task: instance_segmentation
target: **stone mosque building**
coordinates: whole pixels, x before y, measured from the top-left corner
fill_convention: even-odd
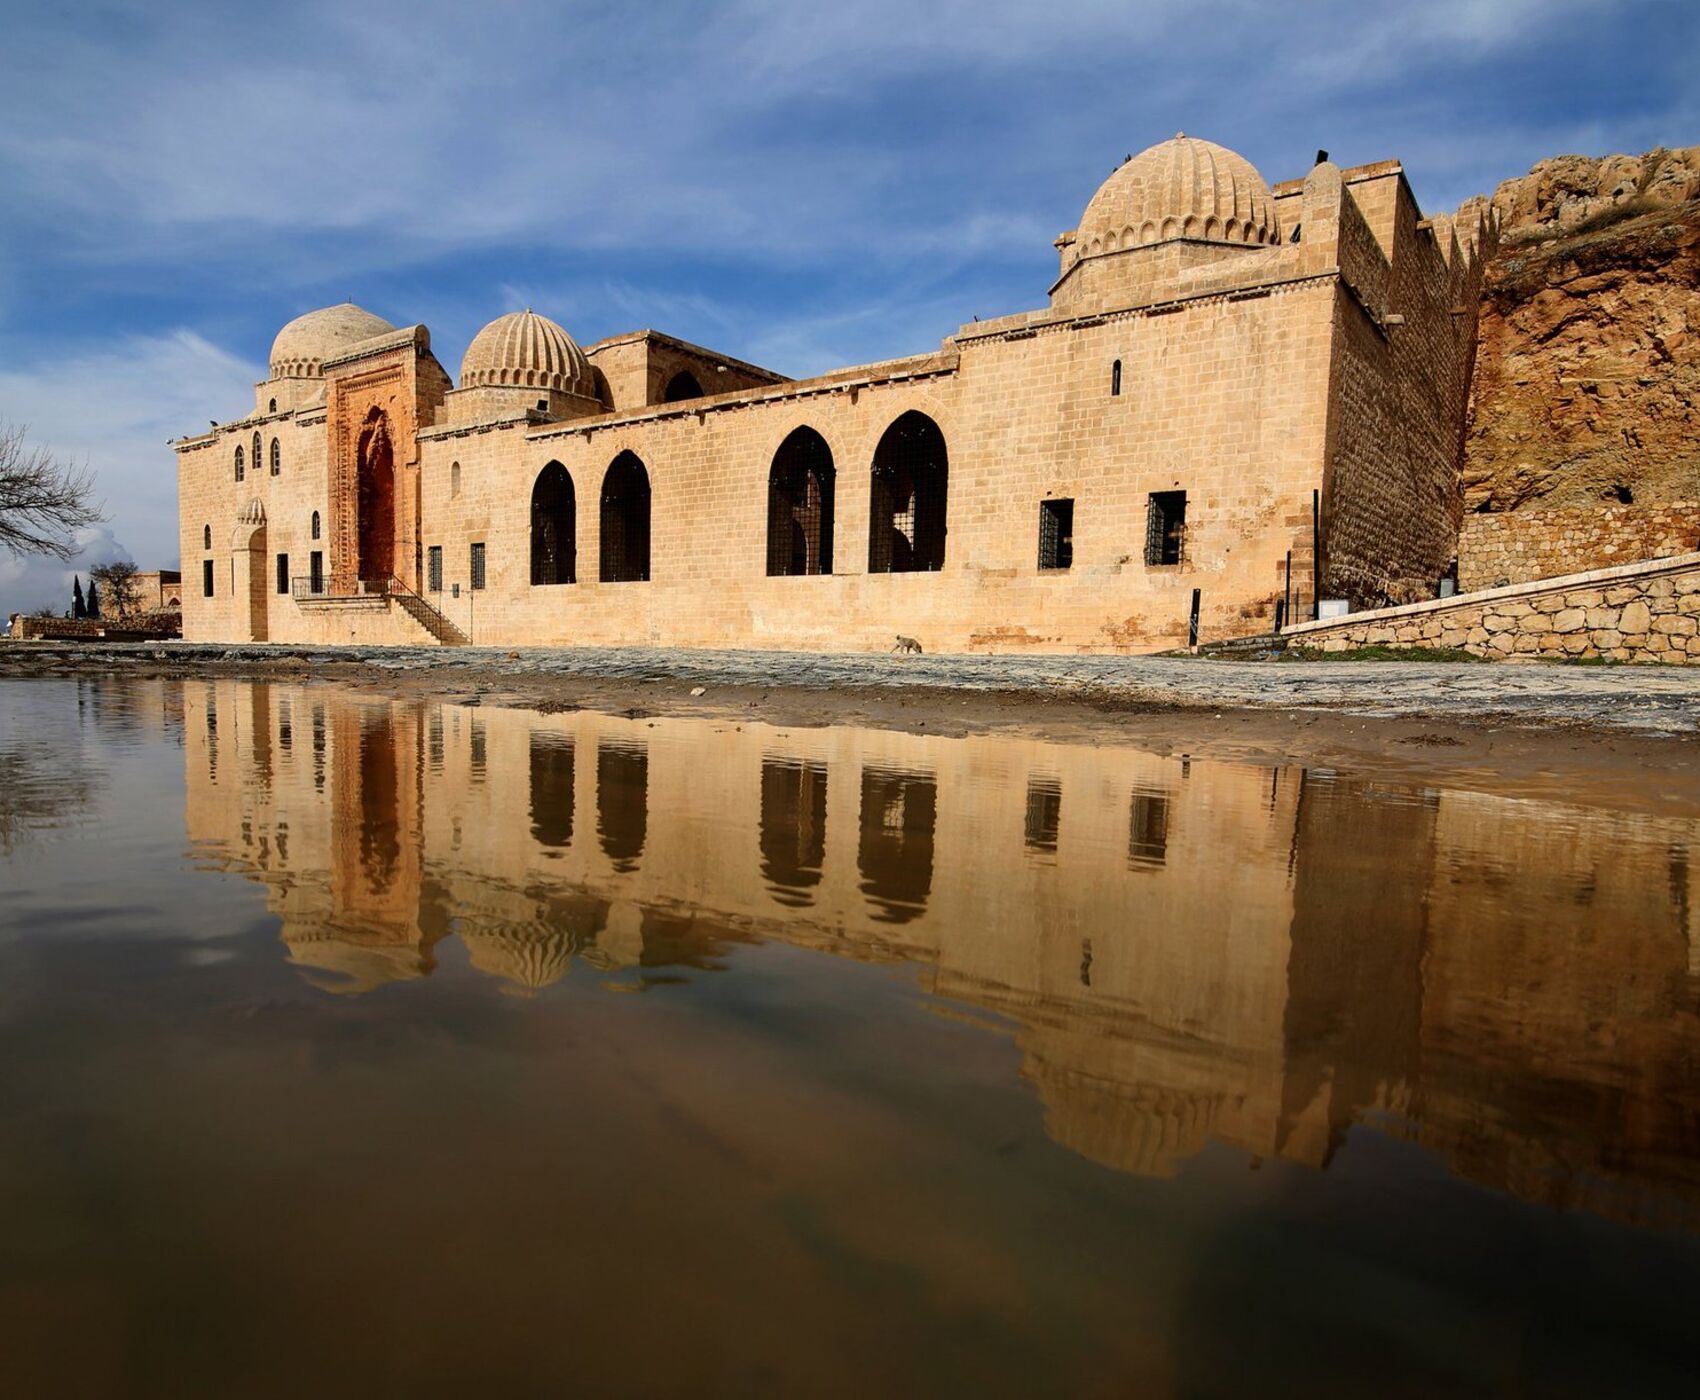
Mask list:
[[[497,318],[475,337],[452,380],[421,324],[399,328],[349,303],[305,314],[278,333],[252,415],[178,442],[184,635],[193,640],[384,644],[573,644],[883,650],[902,632],[932,651],[1150,651],[1221,638],[1310,617],[1319,598],[1348,598],[1355,607],[1432,597],[1455,564],[1461,505],[1458,474],[1488,205],[1473,199],[1454,216],[1423,217],[1397,161],[1342,170],[1321,157],[1305,178],[1270,187],[1247,160],[1211,142],[1178,135],[1124,162],[1089,201],[1077,227],[1055,240],[1061,263],[1046,308],[964,325],[934,352],[796,380],[648,329],[580,348],[561,325],[529,310]]]

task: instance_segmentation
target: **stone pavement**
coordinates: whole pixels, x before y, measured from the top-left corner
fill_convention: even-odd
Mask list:
[[[1648,734],[1689,735],[1700,729],[1700,669],[1650,666],[1575,666],[1550,663],[1260,662],[1161,656],[1029,656],[834,654],[758,651],[711,651],[635,648],[507,649],[485,648],[302,648],[294,646],[158,644],[82,646],[33,643],[0,647],[0,677],[56,669],[126,669],[128,664],[210,662],[259,673],[270,663],[361,664],[378,671],[455,672],[596,680],[653,680],[699,685],[881,690],[923,688],[965,691],[1011,691],[1209,706],[1326,710],[1357,715],[1507,722],[1523,725],[1574,723]]]

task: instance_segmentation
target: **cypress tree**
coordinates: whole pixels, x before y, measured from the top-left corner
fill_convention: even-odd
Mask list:
[[[74,574],[73,588],[72,615],[73,619],[83,619],[87,617],[87,611],[80,583],[80,577]]]
[[[92,576],[86,600],[86,617],[97,619],[101,616],[97,582]]]

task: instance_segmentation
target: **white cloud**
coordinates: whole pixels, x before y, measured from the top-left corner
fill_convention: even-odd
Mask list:
[[[45,360],[25,368],[0,370],[0,420],[28,426],[30,443],[48,448],[63,459],[91,466],[111,527],[88,544],[98,554],[101,537],[121,552],[127,540],[141,569],[172,568],[178,562],[176,462],[168,441],[204,426],[210,415],[237,416],[252,411],[252,387],[261,372],[192,332],[181,330],[154,337],[124,337],[106,348]],[[78,567],[35,560],[21,566],[0,552],[0,611],[28,610],[69,596],[70,574]],[[54,584],[50,596],[24,598],[23,589],[39,589],[58,576],[63,573],[63,590]]]
[[[72,606],[73,577],[79,577],[86,597],[91,567],[122,560],[134,562],[130,551],[119,541],[109,525],[85,527],[74,532],[78,553],[68,562],[39,556],[19,556],[0,552],[0,624],[8,621],[12,613],[32,613],[46,606],[62,613]]]

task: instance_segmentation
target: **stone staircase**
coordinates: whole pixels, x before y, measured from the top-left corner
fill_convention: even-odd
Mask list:
[[[443,646],[466,646],[470,640],[458,626],[437,609],[399,581],[392,578],[388,597]]]

